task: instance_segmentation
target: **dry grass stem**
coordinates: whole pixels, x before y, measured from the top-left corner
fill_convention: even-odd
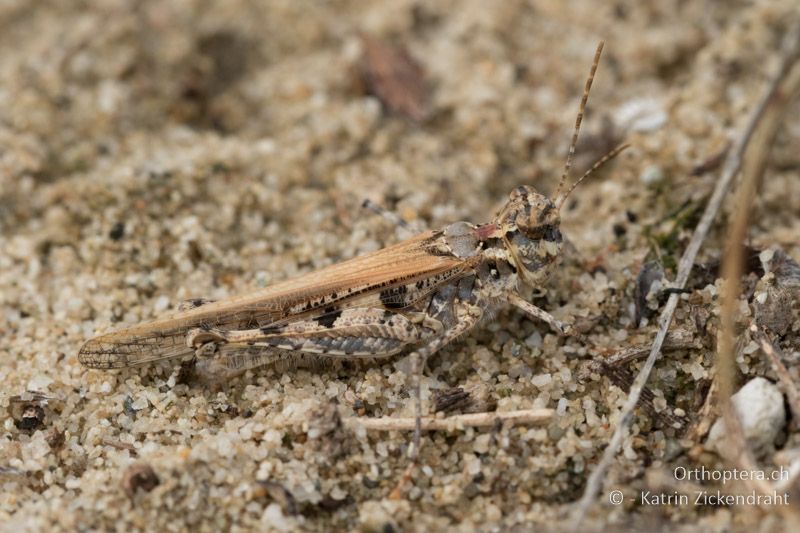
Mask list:
[[[717,347],[716,378],[718,385],[718,401],[730,442],[735,450],[732,461],[738,469],[757,470],[757,464],[748,445],[737,413],[731,401],[736,382],[736,359],[735,348],[738,335],[736,330],[737,314],[741,292],[741,281],[744,265],[744,245],[747,235],[752,207],[766,164],[769,153],[786,112],[787,105],[800,90],[800,27],[792,35],[792,46],[782,62],[778,75],[774,78],[767,96],[760,108],[759,120],[754,123],[750,141],[742,147],[742,180],[736,195],[734,217],[729,227],[721,269],[724,285],[720,305],[721,329]],[[748,480],[745,485],[764,494],[771,492],[773,487],[769,483]],[[797,525],[800,518],[794,509],[780,507],[788,522]]]
[[[422,418],[422,431],[456,431],[466,427],[493,427],[498,424],[508,423],[512,425],[533,424],[538,424],[549,421],[553,417],[554,410],[542,408],[510,411],[506,412],[495,412],[473,413],[457,415],[441,418],[430,416]],[[415,429],[415,417],[400,418],[396,417],[367,418],[355,417],[344,418],[345,424],[352,427],[362,427],[369,430],[384,431],[410,431]]]
[[[754,110],[728,155],[714,190],[688,245],[681,258],[673,288],[680,289],[685,287],[700,248],[704,241],[728,191],[747,156],[746,176],[751,176],[752,185],[744,184],[742,188],[749,187],[755,190],[755,176],[760,175],[759,169],[763,169],[764,159],[786,105],[795,91],[800,79],[800,68],[795,68],[800,50],[796,38],[789,51],[785,54],[779,71],[770,82],[764,96]],[[599,463],[589,477],[585,490],[575,509],[573,516],[573,529],[579,529],[624,438],[627,429],[646,382],[659,355],[679,300],[679,294],[673,293],[669,298],[658,320],[659,327],[649,355],[636,378],[624,406],[620,413],[618,425]],[[734,221],[730,236],[745,234],[738,224],[746,228],[747,217],[744,213],[742,221]],[[737,272],[741,269],[741,251],[737,245],[736,264]],[[722,347],[732,354],[731,346],[725,345]],[[738,276],[734,278],[727,278],[738,284]],[[754,139],[753,150],[747,151]],[[727,242],[742,243],[741,239]],[[749,202],[753,193],[745,197]]]

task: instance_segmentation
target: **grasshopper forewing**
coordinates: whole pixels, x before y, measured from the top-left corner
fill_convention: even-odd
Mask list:
[[[619,147],[600,160],[566,192],[562,191],[569,169],[582,117],[602,47],[600,43],[586,84],[564,172],[555,196],[552,200],[527,186],[518,186],[491,222],[479,225],[458,221],[440,230],[425,232],[398,244],[248,294],[211,302],[198,300],[173,315],[90,339],[80,350],[79,361],[87,367],[106,369],[127,367],[167,359],[193,357],[200,375],[221,379],[249,368],[292,360],[332,360],[336,358],[381,359],[409,350],[421,362],[503,305],[511,304],[563,334],[569,328],[519,295],[523,287],[542,287],[561,255],[560,209],[568,195],[586,176],[625,147]]]
[[[438,232],[425,232],[401,243],[247,294],[216,301],[189,300],[178,313],[91,339],[80,349],[79,360],[87,367],[108,369],[128,367],[169,359],[194,356],[202,346],[209,353],[207,338],[217,338],[227,358],[238,353],[253,354],[262,351],[277,360],[288,355],[282,345],[291,339],[308,341],[309,354],[350,357],[390,355],[401,350],[416,335],[421,315],[408,310],[442,285],[462,277],[475,261],[465,261],[448,255],[438,248],[440,239]],[[238,359],[236,365],[215,358],[215,369],[241,370],[270,362],[263,358],[249,362]],[[385,340],[382,349],[376,352],[374,344],[381,339]]]

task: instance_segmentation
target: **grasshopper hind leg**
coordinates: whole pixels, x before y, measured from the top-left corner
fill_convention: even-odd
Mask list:
[[[187,334],[186,342],[195,352],[197,374],[217,380],[235,376],[247,370],[266,365],[287,369],[298,367],[331,367],[347,361],[364,362],[388,358],[441,333],[442,323],[422,313],[407,312],[403,314],[377,307],[373,308],[352,308],[279,325],[272,325],[246,330],[222,330],[196,327]]]
[[[292,351],[246,343],[230,342],[230,332],[211,329],[196,328],[187,333],[187,344],[195,350],[194,372],[201,380],[211,382],[222,382],[235,377],[250,369],[268,365],[276,366],[283,363],[281,370],[302,366],[305,354],[299,354]]]

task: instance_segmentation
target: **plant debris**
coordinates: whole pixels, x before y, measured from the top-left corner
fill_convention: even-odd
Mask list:
[[[137,492],[141,490],[148,493],[160,484],[160,480],[151,466],[145,463],[135,463],[127,468],[124,473],[122,481],[122,486],[123,490],[128,497],[133,499]]]
[[[377,97],[389,111],[403,115],[417,122],[423,122],[430,114],[430,89],[421,66],[404,47],[394,45],[373,36],[362,34],[361,38],[364,49],[364,56],[361,68],[362,79],[368,93]]]

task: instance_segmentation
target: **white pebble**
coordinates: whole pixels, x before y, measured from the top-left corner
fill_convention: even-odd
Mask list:
[[[763,377],[756,377],[743,386],[731,399],[741,421],[742,429],[750,447],[756,455],[762,456],[771,450],[776,437],[785,425],[786,417],[783,397],[776,385]],[[734,452],[729,445],[731,439],[727,434],[723,419],[719,418],[711,428],[706,443],[707,448],[715,450],[723,456],[731,458]]]
[[[169,297],[163,295],[158,298],[154,304],[154,311],[158,313],[166,310],[169,306]]]
[[[642,98],[630,100],[618,108],[615,117],[615,122],[621,127],[630,131],[653,131],[663,127],[667,120],[667,114],[660,102],[652,98]]]
[[[752,339],[748,345],[743,348],[742,353],[746,354],[747,355],[754,353],[759,350],[759,345],[753,340]]]
[[[34,391],[41,392],[47,390],[48,386],[53,383],[53,379],[43,374],[39,374],[29,379],[27,386],[27,391]]]
[[[569,401],[565,398],[560,398],[558,402],[556,411],[557,415],[562,416],[566,414],[566,410],[569,403]]]
[[[488,452],[490,443],[492,437],[492,433],[485,433],[475,438],[473,448],[475,452],[484,454]]]
[[[650,165],[643,170],[640,176],[640,180],[646,185],[651,185],[660,182],[664,177],[663,171],[660,166],[656,165]]]
[[[690,371],[694,380],[699,380],[706,377],[707,373],[705,368],[699,362],[695,362],[691,367],[689,371]]]
[[[484,510],[485,517],[488,523],[495,523],[500,521],[502,517],[502,512],[499,507],[493,504],[488,504]]]
[[[542,344],[542,336],[539,330],[535,331],[525,339],[526,345],[531,348],[541,348]]]
[[[466,469],[469,475],[474,476],[481,472],[481,462],[477,457],[473,456],[465,456],[465,462],[467,462]]]
[[[282,438],[282,434],[278,431],[274,429],[270,429],[263,434],[262,440],[267,446],[269,448],[276,448],[280,446]]]
[[[268,529],[280,531],[288,531],[292,529],[292,522],[285,517],[280,507],[277,503],[271,503],[266,508],[262,517],[261,521],[263,525],[267,526]]]
[[[331,497],[335,500],[340,501],[345,499],[348,495],[347,491],[336,485],[329,493]]]
[[[135,401],[131,403],[131,408],[137,411],[145,409],[149,406],[149,402],[146,395],[143,394],[138,396],[138,397]]]
[[[661,397],[656,397],[653,401],[653,405],[656,412],[659,413],[663,411],[667,408],[667,403],[665,398]]]

